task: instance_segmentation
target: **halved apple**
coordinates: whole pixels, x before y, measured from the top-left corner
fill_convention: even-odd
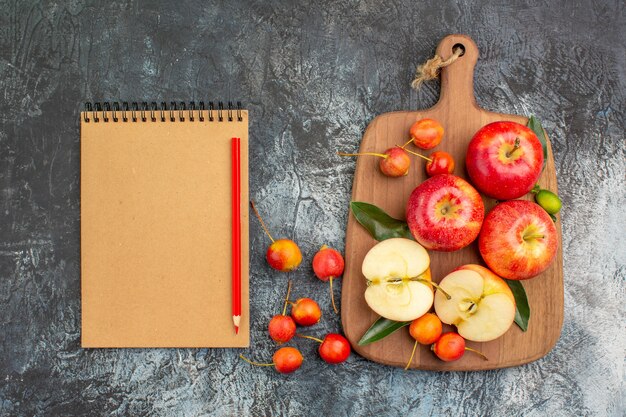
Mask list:
[[[375,245],[365,256],[362,266],[362,272],[368,282],[368,287],[365,292],[365,300],[373,311],[385,318],[398,321],[411,321],[425,314],[432,307],[434,296],[430,283],[431,277],[429,266],[430,260],[428,253],[418,242],[403,238],[391,238],[383,241]]]
[[[493,340],[503,335],[513,323],[515,315],[515,299],[510,289],[504,280],[486,268],[479,265],[468,264],[460,267],[443,278],[439,286],[452,297],[448,300],[440,291],[436,291],[434,303],[436,313],[443,323],[456,325],[459,334],[466,339],[473,341],[482,342]]]

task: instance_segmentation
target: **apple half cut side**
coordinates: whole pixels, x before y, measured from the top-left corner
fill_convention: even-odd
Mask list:
[[[434,299],[433,291],[431,286],[430,259],[426,250],[418,243],[412,240],[401,238],[391,238],[383,241],[372,247],[363,260],[362,272],[368,283],[365,293],[365,300],[371,309],[384,318],[397,321],[411,321],[421,316],[430,310]]]
[[[456,326],[459,334],[467,340],[479,342],[486,342],[496,339],[504,334],[513,325],[515,314],[515,299],[510,289],[504,280],[485,267],[470,264],[459,267],[442,279],[438,285],[452,297],[448,300],[440,291],[436,291],[434,303],[436,313],[442,322]]]

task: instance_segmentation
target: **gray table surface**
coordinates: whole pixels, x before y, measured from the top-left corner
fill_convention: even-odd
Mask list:
[[[625,299],[625,86],[625,7],[622,1],[489,2],[485,1],[390,2],[321,0],[306,5],[288,1],[253,2],[75,1],[0,1],[0,415],[48,416],[63,415],[161,416],[294,415],[356,416],[375,415],[510,415],[539,416],[624,415]],[[472,373],[409,372],[372,363],[354,354],[341,366],[326,366],[316,355],[315,344],[297,341],[307,360],[297,373],[284,377],[266,368],[252,368],[237,358],[239,350],[176,349],[166,350],[84,350],[80,349],[79,171],[79,109],[88,100],[242,100],[251,113],[250,190],[275,234],[293,237],[300,243],[306,261],[291,277],[296,282],[294,295],[316,297],[327,314],[310,332],[317,335],[340,330],[340,319],[329,312],[328,288],[313,278],[309,260],[323,242],[343,250],[355,161],[334,156],[337,150],[356,150],[365,127],[376,115],[390,111],[431,107],[438,97],[438,82],[428,83],[418,94],[408,88],[415,66],[432,55],[439,40],[448,33],[468,33],[482,52],[475,73],[476,96],[481,107],[505,113],[536,114],[543,122],[552,140],[562,200],[565,291],[565,318],[560,341],[545,358],[518,368]],[[269,358],[275,349],[265,330],[269,318],[278,308],[286,279],[268,268],[263,255],[268,243],[256,221],[251,222],[252,347],[245,352],[254,359]]]

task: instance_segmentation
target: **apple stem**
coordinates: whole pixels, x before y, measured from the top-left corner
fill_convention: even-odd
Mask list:
[[[519,137],[516,137],[514,144],[514,146],[512,150],[506,153],[506,157],[508,158],[512,156],[512,155],[516,150],[520,148],[520,141]]]
[[[451,300],[451,296],[437,284],[431,281],[419,278],[413,278],[412,280],[418,281],[423,283],[432,285],[433,286],[445,296],[447,300]]]
[[[322,340],[318,338],[314,338],[316,337],[305,335],[297,334],[295,335],[301,338],[305,338],[308,339],[313,340],[319,343],[323,343],[323,340]]]
[[[475,353],[482,357],[484,360],[488,360],[488,358],[481,352],[472,348],[466,347],[465,346],[465,350]]]
[[[410,358],[404,370],[408,370],[412,362],[416,349],[418,343],[417,340],[416,340],[414,344]]]
[[[337,152],[337,155],[342,156],[364,156],[362,155],[376,156],[381,157],[385,159],[389,157],[389,155],[385,154],[369,152],[357,153],[351,153]]]
[[[335,313],[338,314],[338,310],[335,304],[334,298],[333,285],[333,277],[331,276],[329,280],[330,284],[330,288],[331,302]]]
[[[530,235],[525,235],[523,238],[523,240],[526,240],[539,238],[543,238],[546,236],[539,234],[532,234]]]
[[[252,361],[248,359],[242,354],[240,354],[239,357],[243,360],[252,365],[257,366],[273,366],[276,364],[272,363],[260,363]]]
[[[262,226],[263,229],[272,242],[273,244],[275,241],[269,232],[269,231],[259,213],[255,205],[253,200],[250,200],[250,204],[256,216],[260,222]]]
[[[417,156],[426,160],[429,162],[432,162],[432,159],[418,153],[405,149],[403,148],[405,147],[401,147],[397,145],[396,146],[398,147],[413,155]]]
[[[291,280],[288,280],[288,285],[287,294],[285,298],[285,302],[282,314],[284,316],[286,313],[287,306],[289,302],[289,299],[291,288],[292,283]]]

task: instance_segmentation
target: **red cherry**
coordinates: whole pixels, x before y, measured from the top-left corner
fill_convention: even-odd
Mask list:
[[[279,373],[287,374],[293,372],[298,369],[301,365],[303,361],[302,355],[298,349],[291,347],[283,347],[276,351],[273,356],[273,360],[275,368]]]
[[[268,327],[268,331],[271,338],[275,341],[280,344],[288,342],[295,335],[296,331],[296,325],[292,317],[284,315],[275,315],[270,321]]]
[[[289,301],[289,297],[291,289],[291,280],[288,281],[288,286],[283,308],[282,314],[273,316],[268,325],[268,331],[271,338],[279,344],[285,343],[295,336],[296,329],[296,325],[292,317],[286,315],[286,311]]]
[[[291,316],[296,323],[301,326],[310,326],[316,324],[321,319],[321,310],[317,302],[309,298],[300,298],[291,306]]]
[[[241,359],[255,366],[274,366],[279,373],[285,374],[293,372],[299,368],[303,362],[303,358],[298,349],[291,347],[282,347],[275,352],[273,356],[273,363],[260,363],[252,361],[240,354]]]
[[[444,361],[454,361],[459,359],[465,354],[465,339],[456,333],[450,332],[442,335],[437,342],[433,345],[432,349],[438,358]]]
[[[333,279],[338,278],[343,274],[344,267],[345,265],[343,257],[340,252],[336,250],[323,245],[313,258],[313,269],[316,276],[323,281],[330,281],[331,300],[335,313],[339,312],[334,301],[334,295],[332,287]]]
[[[442,151],[436,151],[430,155],[431,161],[427,162],[426,166],[426,170],[427,174],[431,177],[436,175],[445,174],[451,174],[454,170],[455,165],[454,161],[452,157],[449,153]]]
[[[331,364],[335,364],[343,362],[349,357],[351,350],[350,344],[346,338],[339,334],[329,333],[324,339],[318,350],[321,357],[324,361]]]
[[[466,347],[464,338],[457,333],[449,332],[442,335],[431,347],[437,357],[444,361],[455,361],[461,358],[464,354],[466,350],[473,352],[481,356],[483,359],[488,360],[486,356],[480,352],[471,348]]]
[[[340,252],[325,245],[323,245],[319,251],[315,255],[313,259],[313,269],[316,276],[323,281],[329,281],[329,279],[340,277],[342,275],[345,265],[343,257]]]
[[[337,364],[345,361],[349,356],[351,351],[350,342],[340,334],[330,333],[322,340],[311,336],[297,335],[302,338],[306,338],[320,343],[320,346],[318,350],[321,358],[326,362],[332,364]]]

